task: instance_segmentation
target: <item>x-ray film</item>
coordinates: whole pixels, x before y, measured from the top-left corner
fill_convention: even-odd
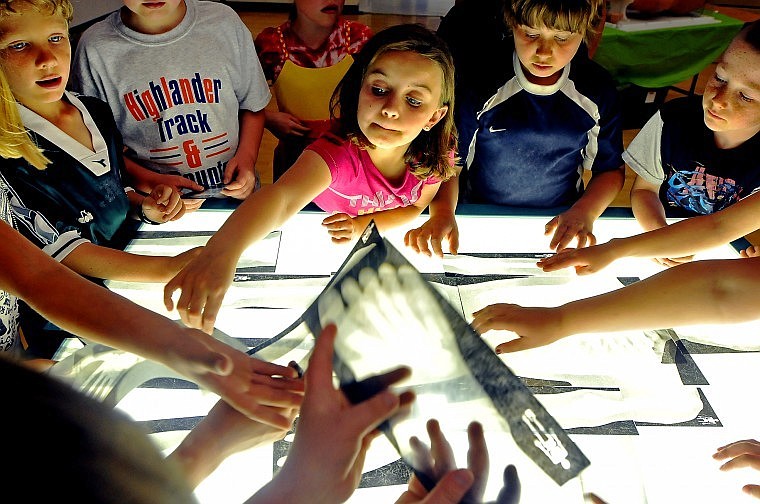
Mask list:
[[[410,412],[388,422],[381,428],[404,460],[423,481],[432,482],[434,478],[415,462],[409,440],[413,436],[427,441],[425,426],[428,419],[438,419],[461,467],[465,463],[467,450],[466,429],[469,422],[478,421],[483,425],[490,456],[491,469],[485,499],[493,499],[501,487],[501,474],[508,463],[516,465],[521,478],[535,471],[562,485],[578,475],[590,462],[526,387],[494,353],[462,317],[376,229],[372,222],[336,275],[300,319],[276,337],[249,352],[268,359],[282,356],[298,346],[309,345],[327,323],[337,324],[334,368],[342,387],[359,401],[375,391],[361,391],[361,380],[406,365],[413,371],[409,379],[397,385],[396,390],[413,390],[416,396]]]

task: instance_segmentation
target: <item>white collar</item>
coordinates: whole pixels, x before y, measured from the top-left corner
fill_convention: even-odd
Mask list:
[[[557,82],[551,85],[545,85],[535,84],[529,81],[525,75],[521,64],[516,52],[513,52],[513,64],[515,75],[521,87],[531,94],[538,95],[551,95],[557,92],[567,81],[569,77],[571,62],[570,62],[562,69],[560,77]]]
[[[75,159],[95,175],[99,176],[109,172],[111,168],[107,145],[100,131],[97,127],[89,112],[75,94],[65,90],[64,97],[81,112],[85,124],[91,136],[94,150],[91,150],[77,141],[46,119],[19,103],[19,111],[24,126],[38,135],[42,136]]]

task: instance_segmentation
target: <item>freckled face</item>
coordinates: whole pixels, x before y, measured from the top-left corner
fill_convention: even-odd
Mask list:
[[[704,112],[704,120],[707,127],[716,132],[736,132],[748,138],[760,131],[760,52],[742,40],[735,40],[729,46],[718,62],[714,73],[706,85],[703,95],[702,103]]]
[[[389,51],[377,58],[368,68],[360,91],[357,113],[358,125],[369,141],[378,148],[399,148],[405,150],[424,128],[434,126],[446,113],[449,108],[440,106],[441,88],[443,75],[439,65],[431,60],[416,53],[407,51]]]
[[[556,83],[560,77],[562,69],[568,64],[575,55],[582,42],[582,35],[574,32],[555,30],[544,26],[537,28],[522,25],[512,29],[515,45],[516,53],[528,80],[534,84],[549,85]]]
[[[20,13],[3,18],[0,22],[0,61],[12,92],[17,100],[32,110],[39,110],[41,106],[61,100],[69,77],[71,49],[68,37],[68,28],[66,20],[61,15],[50,15],[41,13],[30,7],[23,7]]]

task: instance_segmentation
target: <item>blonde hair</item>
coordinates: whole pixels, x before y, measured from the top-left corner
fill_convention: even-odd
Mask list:
[[[548,28],[563,31],[567,31],[580,34],[586,43],[596,34],[600,27],[602,19],[601,14],[604,0],[506,0],[504,6],[504,18],[508,27],[515,28],[520,25],[535,27],[545,26]]]
[[[4,71],[0,71],[0,156],[7,159],[17,159],[22,158],[39,170],[45,170],[50,161],[34,142],[23,125],[17,104],[6,78]]]
[[[32,139],[23,125],[15,98],[10,88],[1,64],[0,67],[0,90],[0,154],[3,158],[16,159],[22,158],[36,168],[42,170],[46,168],[50,161]],[[70,0],[0,0],[0,21],[14,16],[21,15],[21,10],[25,7],[53,16],[58,15],[62,17],[69,23],[73,15],[73,7]],[[0,35],[2,30],[0,25]]]

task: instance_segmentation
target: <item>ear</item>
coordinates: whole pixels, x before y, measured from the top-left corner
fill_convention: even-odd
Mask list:
[[[443,107],[436,109],[429,120],[424,129],[429,131],[433,127],[447,114],[448,110],[448,106],[443,106]]]

